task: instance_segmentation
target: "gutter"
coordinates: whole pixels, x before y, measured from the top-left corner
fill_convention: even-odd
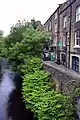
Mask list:
[[[73,0],[71,3],[71,0],[69,0],[70,2],[70,3],[66,8],[61,11],[59,15],[60,15],[67,9],[75,2],[77,1],[75,0]]]

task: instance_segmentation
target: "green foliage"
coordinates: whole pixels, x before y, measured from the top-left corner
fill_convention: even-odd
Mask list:
[[[75,97],[80,97],[80,88],[76,88],[73,94]]]
[[[13,46],[10,44],[14,44],[13,45],[17,43],[15,42],[17,42],[21,43],[23,40],[24,44],[27,43],[27,46],[29,42],[33,44],[34,43],[35,45],[35,41],[38,45],[38,41],[40,43],[45,41],[45,39],[49,39],[50,35],[51,34],[43,30],[39,29],[36,23],[37,21],[36,22],[33,18],[33,20],[31,20],[31,22],[26,21],[24,20],[22,21],[18,20],[18,22],[14,25],[12,26],[10,30],[10,34],[6,37],[5,36],[4,41],[5,47],[6,47],[8,48]]]
[[[50,85],[49,80],[50,79],[49,74],[43,71],[35,71],[35,73],[33,74],[26,74],[24,78],[23,85],[23,96],[26,106],[26,108],[28,108],[32,110],[35,114],[35,118],[37,115],[38,120],[74,120],[74,108],[71,102],[70,103],[70,98],[62,95],[63,94],[58,93],[52,89]]]
[[[10,30],[10,34],[6,37],[5,38],[4,43],[5,41],[5,45],[7,48],[11,46],[9,45],[13,44],[11,43],[16,44],[16,42],[21,42],[24,38],[23,39],[23,34],[25,31],[26,27],[28,24],[29,23],[24,20],[22,21],[18,20],[18,22],[16,24],[12,26]]]
[[[38,28],[36,24],[34,23],[36,23],[35,19],[34,21],[30,23],[25,21],[18,21],[18,23],[15,23],[17,24],[11,27],[10,35],[8,35],[8,36],[4,38],[3,42],[1,44],[1,51],[0,55],[6,57],[12,65],[13,70],[16,71],[20,71],[19,69],[21,68],[22,64],[25,64],[25,60],[24,59],[28,60],[26,59],[30,58],[27,56],[37,56],[41,57],[43,43],[47,40],[45,39],[49,39],[50,35],[51,34],[43,30],[39,29]]]
[[[75,104],[76,100],[76,99],[80,97],[80,87],[77,88],[75,87],[70,96],[71,96],[72,99],[74,104]]]
[[[4,44],[4,38],[2,37],[0,37],[0,57],[3,57],[5,53],[3,52],[7,49],[5,47]],[[3,49],[5,48],[5,50]]]
[[[43,43],[48,39],[49,39],[50,34],[45,31],[38,29],[34,29],[32,25],[30,25],[29,28],[27,28],[25,33],[23,34],[24,38],[22,42],[23,43],[25,48],[26,48],[26,50],[29,54],[34,55],[40,56],[42,52]]]
[[[23,60],[25,61],[25,64],[20,67],[22,68],[18,68],[21,70],[21,73],[26,74],[32,74],[36,71],[40,71],[38,70],[42,69],[42,63],[41,59],[35,56],[27,56],[27,59]]]
[[[31,109],[31,111],[33,111],[35,115],[35,119],[37,116],[38,120],[74,120],[74,107],[70,98],[59,93],[58,93],[52,89],[51,84],[49,81],[50,77],[49,73],[42,71],[41,72],[42,66],[42,62],[40,58],[41,56],[43,43],[50,38],[50,33],[47,32],[38,28],[35,20],[32,20],[30,23],[25,21],[18,21],[15,25],[11,27],[10,33],[7,37],[3,38],[0,38],[0,57],[6,57],[9,61],[12,66],[12,69],[17,72],[21,73],[21,75],[26,75],[22,78],[24,78],[22,92],[26,107],[27,108]]]

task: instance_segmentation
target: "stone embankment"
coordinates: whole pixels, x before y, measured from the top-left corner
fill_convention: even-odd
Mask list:
[[[64,66],[60,65],[58,65],[52,61],[44,61],[43,64],[44,62],[44,66],[43,66],[45,70],[51,73],[51,80],[55,81],[56,85],[56,89],[59,91],[60,91],[64,94],[69,95],[71,92],[72,94],[72,92],[75,88],[80,87],[80,74],[76,72],[66,68]]]

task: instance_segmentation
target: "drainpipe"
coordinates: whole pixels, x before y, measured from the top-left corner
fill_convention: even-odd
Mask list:
[[[58,25],[57,38],[57,63],[60,64],[60,52],[59,39],[59,35],[60,23],[60,19],[59,12],[60,6],[58,9]]]
[[[70,55],[71,43],[71,30],[72,24],[71,26],[72,20],[72,7],[71,0],[69,0],[70,8],[70,20],[69,33],[69,55],[68,64],[68,68],[70,68]]]

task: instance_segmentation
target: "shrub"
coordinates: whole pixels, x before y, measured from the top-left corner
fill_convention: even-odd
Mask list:
[[[26,74],[32,74],[36,71],[40,71],[38,70],[42,69],[42,65],[43,67],[41,59],[39,57],[33,56],[28,56],[30,55],[26,56],[26,59],[24,60],[24,64],[20,65],[20,68],[17,69],[20,69],[21,73]]]
[[[22,94],[23,92],[23,97],[25,102],[26,108],[27,108],[34,112],[35,116],[35,119],[37,116],[38,120],[74,120],[74,108],[71,102],[69,97],[65,96],[61,95],[63,94],[58,93],[52,89],[49,81],[50,77],[49,78],[49,73],[47,73],[43,71],[37,71],[33,74],[26,74],[24,78],[23,85]]]

